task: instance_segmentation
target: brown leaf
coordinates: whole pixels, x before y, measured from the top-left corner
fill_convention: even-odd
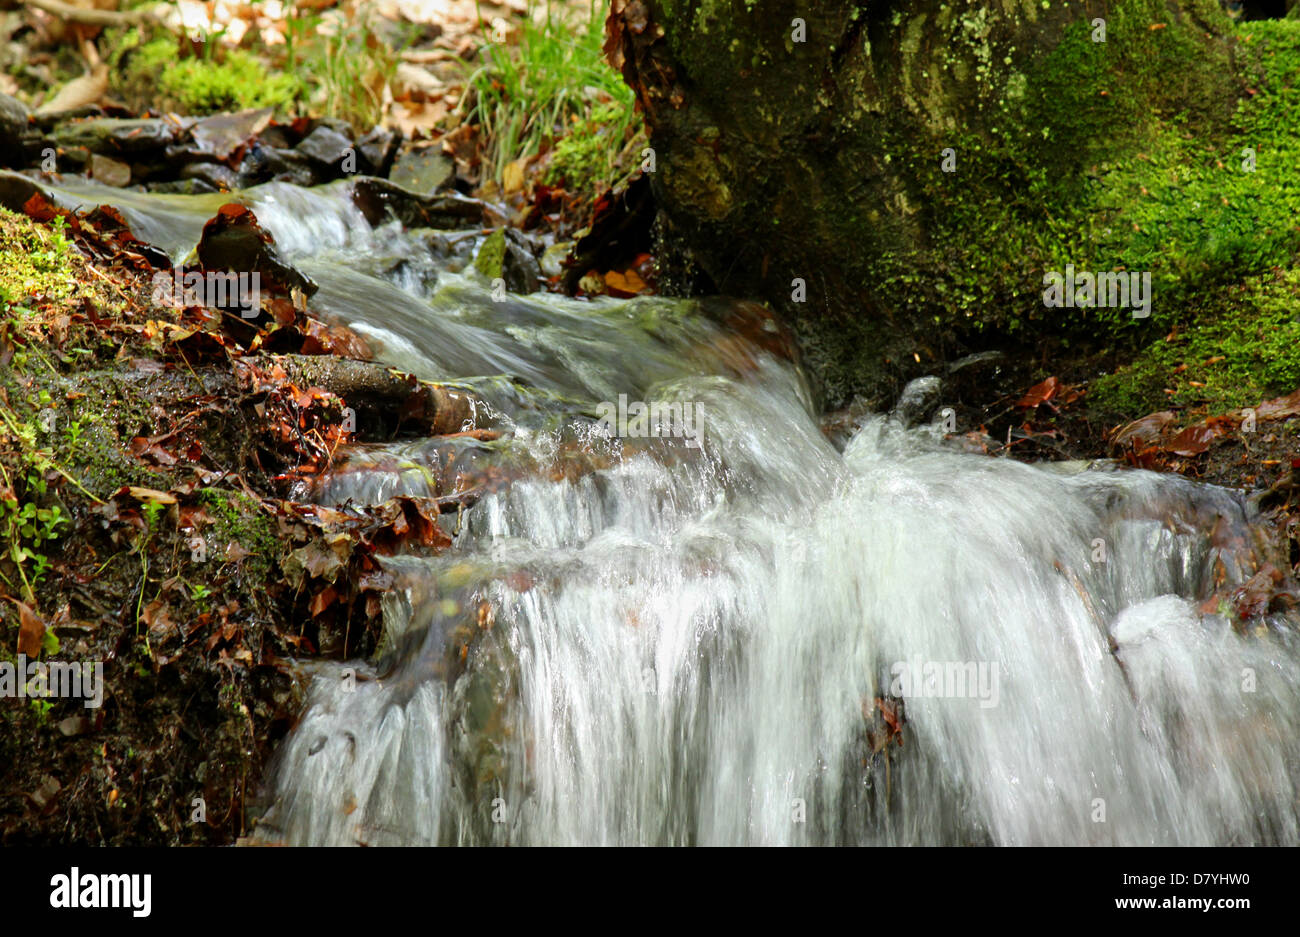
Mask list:
[[[160,599],[155,599],[142,610],[141,617],[147,627],[149,637],[155,642],[162,643],[168,638],[177,636],[176,624],[170,616],[168,606]]]
[[[1113,446],[1123,448],[1131,445],[1138,446],[1147,444],[1159,438],[1166,426],[1176,418],[1172,411],[1160,411],[1130,422],[1116,431],[1111,440]]]
[[[1033,387],[1019,400],[1015,403],[1015,407],[1026,409],[1036,407],[1053,399],[1061,388],[1062,384],[1057,377],[1051,376]]]
[[[1256,415],[1259,420],[1272,420],[1283,419],[1295,416],[1300,416],[1300,388],[1289,395],[1263,402],[1256,409]]]
[[[109,81],[109,68],[107,64],[99,64],[92,71],[69,82],[60,89],[58,93],[35,111],[37,117],[76,109],[98,102],[108,89]]]
[[[647,290],[648,286],[634,268],[624,272],[610,271],[604,277],[606,287],[613,296],[628,297],[634,296]]]
[[[16,600],[12,600],[18,609],[20,618],[20,625],[17,652],[30,657],[38,657],[41,651],[46,628],[43,620],[27,605]]]
[[[134,486],[129,486],[127,490],[131,496],[141,501],[150,501],[165,504],[174,504],[177,500],[174,496],[168,493],[149,488]]]
[[[1166,448],[1171,453],[1188,457],[1192,457],[1205,452],[1218,434],[1214,429],[1204,424],[1193,424],[1182,431],[1172,440]]]
[[[334,602],[337,597],[337,593],[332,584],[314,595],[309,605],[309,610],[312,617],[317,617]]]

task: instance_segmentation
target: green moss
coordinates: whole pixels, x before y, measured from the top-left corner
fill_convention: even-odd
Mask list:
[[[1270,21],[1247,24],[1239,30],[1243,78],[1238,80],[1220,48],[1172,21],[1162,4],[1132,0],[1117,4],[1107,21],[1107,42],[1093,43],[1090,23],[1073,23],[1053,51],[1009,73],[997,99],[981,103],[984,129],[935,134],[929,146],[919,148],[904,134],[888,139],[887,151],[898,160],[901,178],[914,180],[908,199],[928,213],[929,243],[890,251],[878,268],[887,292],[905,306],[933,309],[937,322],[959,327],[1119,333],[1139,340],[1190,319],[1203,293],[1241,280],[1241,276],[1292,263],[1300,248],[1300,180],[1293,171],[1300,155],[1300,22]],[[1049,309],[1042,306],[1042,274],[1068,265],[1087,271],[1151,271],[1155,291],[1151,320],[1134,320],[1125,309]],[[942,173],[939,153],[947,146],[956,149],[957,173]],[[1243,151],[1256,150],[1257,171],[1243,171]]]
[[[502,272],[506,248],[504,229],[498,229],[486,238],[475,258],[474,265],[475,269],[488,278],[495,279],[503,276]]]
[[[197,115],[270,106],[283,108],[294,102],[303,90],[299,80],[291,74],[271,73],[259,58],[243,50],[231,50],[221,55],[220,59],[184,57],[175,38],[167,37],[144,42],[137,30],[123,36],[114,58],[116,88],[129,99],[151,107]]]
[[[1224,291],[1186,327],[1148,346],[1127,368],[1095,380],[1088,394],[1091,407],[1110,418],[1134,418],[1170,406],[1217,412],[1248,406],[1300,388],[1300,270],[1292,269],[1250,278],[1243,284]]]
[[[545,179],[551,185],[563,182],[573,191],[592,192],[602,183],[611,184],[617,169],[617,159],[627,143],[629,129],[628,114],[630,110],[619,102],[594,108],[589,116],[575,124],[555,145]]]
[[[210,551],[215,551],[217,558],[223,557],[230,544],[235,544],[251,554],[243,560],[242,571],[248,583],[255,583],[268,579],[277,568],[284,550],[276,532],[274,521],[256,500],[240,492],[222,489],[206,488],[199,493],[199,499],[214,523],[203,533]]]
[[[0,207],[0,304],[6,310],[23,310],[29,301],[65,300],[77,293],[80,279],[75,261],[80,258],[60,228],[50,228],[36,224],[25,218]]]
[[[157,80],[159,90],[176,101],[183,112],[199,114],[267,107],[285,107],[293,101],[298,91],[298,81],[289,75],[268,73],[264,65],[255,57],[242,51],[232,51],[219,63],[195,59],[189,59],[167,66]]]

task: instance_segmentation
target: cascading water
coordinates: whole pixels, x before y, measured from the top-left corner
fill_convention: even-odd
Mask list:
[[[371,231],[338,188],[306,192],[273,184],[247,198],[286,254],[322,285],[312,305],[368,336],[384,360],[428,379],[460,379],[506,435],[498,442],[427,440],[360,449],[303,495],[332,503],[429,493],[451,445],[459,465],[511,467],[513,483],[485,491],[459,518],[454,547],[438,557],[397,556],[386,563],[396,585],[384,600],[385,648],[377,663],[317,666],[305,714],[280,751],[260,840],[303,844],[572,843],[585,844],[1231,844],[1300,842],[1300,653],[1292,621],[1272,615],[1244,630],[1200,607],[1217,589],[1246,580],[1262,561],[1238,495],[1150,473],[1037,467],[951,451],[936,428],[906,429],[891,417],[869,417],[840,451],[820,432],[797,367],[718,324],[691,302],[580,302],[543,296],[496,303],[476,278],[435,270],[419,240],[390,226]],[[591,420],[598,404],[619,396],[693,404],[703,439],[619,440]],[[153,200],[112,194],[139,233],[182,256],[213,207],[196,200],[160,210]]]

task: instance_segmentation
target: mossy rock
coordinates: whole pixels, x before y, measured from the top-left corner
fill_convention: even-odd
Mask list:
[[[117,90],[138,106],[175,111],[189,115],[201,115],[266,107],[287,108],[298,98],[302,90],[299,80],[294,75],[271,72],[257,56],[241,50],[226,51],[220,58],[182,58],[174,38],[161,38],[140,45],[137,36],[126,40],[118,57]]]
[[[637,91],[658,162],[654,191],[718,291],[763,297],[789,314],[832,405],[857,392],[879,401],[991,329],[1032,343],[1035,334],[1166,329],[1197,283],[1249,273],[1286,259],[1296,243],[1282,220],[1292,201],[1279,164],[1271,177],[1232,178],[1242,197],[1226,213],[1209,213],[1219,236],[1197,240],[1192,210],[1174,196],[1175,176],[1191,153],[1206,196],[1227,178],[1216,166],[1238,165],[1243,133],[1277,120],[1293,93],[1283,72],[1296,44],[1285,24],[1271,23],[1267,40],[1243,33],[1209,0],[1118,0],[1108,3],[1014,0],[1001,4],[925,0],[907,5],[754,3],[749,0],[657,0],[648,4],[650,26],[623,29],[624,75]],[[1068,263],[1093,271],[1148,269],[1157,283],[1152,321],[1043,306],[1043,275]],[[1244,235],[1254,226],[1269,229],[1264,245],[1249,247]],[[1178,234],[1175,251],[1161,250],[1154,232]],[[1290,151],[1277,133],[1267,136],[1279,158]],[[1261,68],[1277,81],[1258,85]]]

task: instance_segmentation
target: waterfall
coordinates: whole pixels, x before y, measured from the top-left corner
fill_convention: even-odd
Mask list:
[[[277,756],[259,840],[300,844],[1300,844],[1300,655],[1294,621],[1280,614],[1236,623],[1206,600],[1254,574],[1264,561],[1239,494],[1153,473],[1078,466],[1034,466],[952,450],[936,425],[908,428],[885,414],[863,419],[842,449],[822,434],[798,365],[727,327],[717,304],[659,299],[578,301],[548,295],[495,301],[478,277],[435,268],[414,233],[365,226],[339,187],[308,193],[277,185],[250,192],[246,198],[290,257],[322,285],[313,306],[368,337],[383,360],[426,378],[461,382],[506,433],[498,442],[424,440],[360,447],[300,495],[329,503],[428,493],[451,448],[467,471],[504,471],[510,483],[487,488],[459,519],[453,547],[435,557],[403,555],[383,561],[395,584],[384,600],[385,648],[376,660],[315,664],[306,709]],[[622,438],[594,418],[599,406],[619,398],[693,405],[702,437]],[[210,206],[163,207],[123,194],[122,211],[176,255]]]

